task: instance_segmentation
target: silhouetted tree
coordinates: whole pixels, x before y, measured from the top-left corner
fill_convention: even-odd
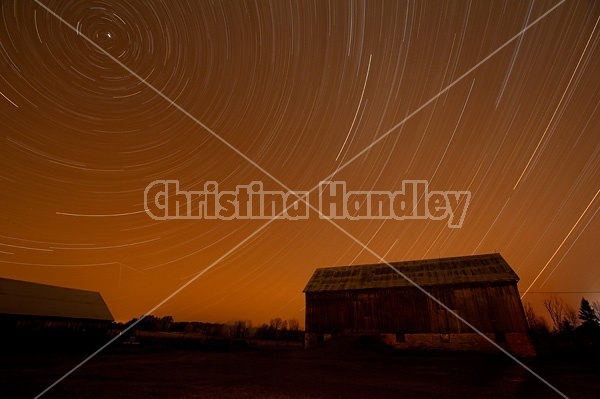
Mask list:
[[[575,329],[580,323],[577,311],[574,307],[568,304],[564,304],[564,317],[562,325],[567,328],[563,331],[571,331]]]
[[[600,300],[596,300],[592,302],[591,305],[599,319],[600,321]]]
[[[288,323],[288,326],[289,330],[295,332],[300,330],[300,328],[298,320],[294,319],[290,319]]]
[[[567,318],[564,318],[562,324],[561,322],[560,331],[561,333],[567,335],[571,334],[574,331],[575,327]]]
[[[537,314],[534,309],[531,303],[527,302],[523,305],[526,318],[529,328],[530,332],[536,334],[542,333],[548,331],[548,326],[546,321],[547,320]]]
[[[132,319],[125,323],[123,327],[126,328],[130,326],[130,325],[134,323],[139,319],[135,318],[132,318]]]
[[[249,320],[237,320],[235,321],[231,321],[227,323],[228,336],[232,338],[250,338],[252,331],[252,322]]]
[[[556,332],[561,331],[562,327],[564,311],[565,305],[563,300],[554,295],[544,299],[543,303],[548,312],[553,323],[554,329]]]
[[[303,336],[300,330],[300,326],[298,320],[294,319],[289,319],[288,321],[288,325],[287,338],[290,340],[295,341],[299,341],[301,340]]]
[[[161,318],[157,324],[160,331],[169,331],[174,321],[172,316],[165,316]]]
[[[597,313],[594,309],[590,304],[589,301],[582,297],[579,313],[579,319],[582,319],[583,325],[596,327],[600,326],[600,320]]]
[[[265,323],[264,323],[259,327],[258,327],[256,332],[256,336],[261,339],[267,339],[265,340],[271,339],[273,338],[271,329],[269,325]]]
[[[283,322],[281,318],[270,319],[270,328],[274,331],[280,330]]]

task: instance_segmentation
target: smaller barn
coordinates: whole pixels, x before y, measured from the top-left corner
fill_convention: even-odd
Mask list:
[[[76,343],[97,341],[104,338],[113,320],[112,315],[101,295],[97,292],[62,287],[5,278],[0,278],[0,333],[5,339],[5,344],[10,345],[21,343],[27,345],[37,342],[56,344],[63,342]]]
[[[386,264],[372,264],[368,265],[320,268],[315,271],[304,290],[306,297],[306,333],[307,345],[311,345],[321,339],[338,335],[379,334],[389,343],[398,348],[464,350],[498,350],[494,346],[400,275]],[[526,356],[534,355],[534,349],[527,335],[527,323],[517,287],[518,276],[500,254],[480,255],[390,263],[393,267],[400,271],[495,342],[514,354]]]

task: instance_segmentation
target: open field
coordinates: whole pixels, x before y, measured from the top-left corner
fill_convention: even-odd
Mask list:
[[[560,396],[510,359],[503,355],[432,353],[389,353],[342,343],[335,343],[307,351],[297,347],[274,347],[248,351],[228,352],[189,351],[139,348],[117,348],[97,356],[44,396],[48,398],[180,398],[184,399],[209,398],[391,398],[395,397],[410,398],[550,398]],[[30,354],[26,355],[4,355],[0,364],[1,398],[30,398],[37,394],[84,358],[86,354]],[[600,368],[596,365],[534,359],[526,363],[570,398],[596,398],[600,388]]]

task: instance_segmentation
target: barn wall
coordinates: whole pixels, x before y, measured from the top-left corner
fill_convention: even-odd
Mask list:
[[[55,332],[59,331],[76,333],[77,332],[93,330],[108,330],[111,324],[110,321],[82,319],[74,319],[39,316],[32,316],[10,315],[0,314],[0,330],[6,334],[24,334],[32,332],[44,333],[47,332]]]
[[[473,331],[446,310],[415,288],[411,287],[344,291],[306,292],[306,330],[311,333],[324,334],[385,332],[390,333],[414,334],[421,333],[454,334]],[[521,302],[519,298],[516,283],[509,282],[501,284],[453,285],[426,287],[427,291],[482,332],[491,333],[499,332],[506,333],[511,332],[526,333],[527,326]]]

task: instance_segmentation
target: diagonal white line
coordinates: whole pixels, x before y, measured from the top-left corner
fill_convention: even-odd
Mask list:
[[[432,300],[438,304],[490,343],[517,363],[534,376],[561,396],[568,399],[569,398],[538,374],[527,366],[513,355],[499,345],[449,307],[442,302],[419,285],[398,269],[388,262],[381,256],[375,252],[346,230],[330,219],[326,219],[339,230],[365,250],[377,258],[381,262],[389,267],[395,272],[401,276],[412,285],[423,293]],[[323,216],[320,211],[309,204],[309,206]]]
[[[129,326],[122,331],[121,334],[114,337],[79,363],[69,371],[37,395],[36,395],[34,399],[38,399],[86,363],[105,349],[120,338],[122,334],[125,334],[133,328],[147,316],[151,314],[173,298],[195,281],[200,277],[205,274],[230,255],[244,245],[255,236],[263,230],[278,217],[275,217],[263,225],[230,249],[204,269],[199,272],[176,290],[147,312]],[[284,210],[278,216],[282,215],[288,209],[294,205],[292,204]]]
[[[33,0],[40,6],[80,36],[97,49],[115,62],[153,91],[202,127],[213,136],[264,173],[273,180],[305,202],[310,208],[315,210],[322,215],[319,211],[308,202],[307,198],[298,196],[284,184],[228,142],[222,138],[196,118],[140,76],[87,37],[61,17],[38,0]],[[431,99],[416,110],[382,136],[342,165],[332,174],[323,180],[331,178],[334,174],[343,169],[409,119],[439,97],[485,62],[566,1],[562,0],[508,41],[477,64]],[[368,251],[380,259],[400,275],[435,301],[468,326],[478,333],[543,382],[562,396],[567,397],[517,359],[483,334],[473,326],[395,268],[344,229],[331,220],[328,219],[333,225]],[[188,281],[149,311],[150,314],[175,296],[198,278],[207,272],[222,260],[243,245],[250,239],[294,205],[290,204],[278,215],[266,223]],[[114,337],[47,388],[35,397],[39,398],[115,341],[119,337]],[[143,319],[142,317],[122,332],[127,332]],[[313,191],[320,186],[316,185],[308,193]]]
[[[570,236],[595,200],[600,193],[600,188],[595,195],[589,203],[583,212],[579,217],[566,236],[562,241],[553,254],[529,286],[521,296],[521,300],[529,292],[532,287],[543,273],[554,258],[560,250]]]
[[[566,0],[562,0],[547,11],[498,48],[483,59],[447,86],[434,96],[411,113],[381,136],[340,166],[329,175],[321,180],[329,180],[340,171],[346,168],[351,163],[368,151],[374,146],[380,142],[418,113],[440,97],[454,86],[465,78],[503,49],[518,38],[552,12],[560,6],[565,3]]]
[[[334,221],[326,216],[317,208],[309,203],[307,199],[308,195],[319,186],[315,186],[301,199],[313,210],[318,213],[321,218],[327,220],[336,228],[360,246],[363,250],[368,252],[374,256],[382,263],[386,265],[433,301],[439,305],[491,344],[518,364],[535,377],[562,397],[567,399],[569,398],[545,379],[530,368],[509,352],[487,336],[481,331],[441,301],[411,279],[369,247]],[[260,231],[278,217],[284,214],[294,204],[290,204],[274,218],[260,228]],[[165,299],[161,304],[167,301]],[[182,287],[177,292],[184,288]],[[192,279],[195,280],[197,276]],[[189,281],[186,286],[190,283]]]
[[[586,230],[589,225],[594,219],[596,215],[600,209],[600,207],[598,207],[595,212],[591,215],[589,219],[585,225],[574,239],[568,249],[566,250],[561,258],[550,272],[546,278],[540,285],[539,289],[542,289],[549,279],[561,264],[564,259],[569,253],[573,247],[578,241],[581,236]]]
[[[293,192],[286,185],[258,164],[234,146],[220,136],[198,119],[153,85],[108,52],[88,37],[80,32],[77,27],[73,26],[59,15],[38,0],[33,1],[53,16],[99,51],[105,55],[137,79],[143,84],[174,107],[207,131],[211,135],[243,158],[267,176],[290,192]]]
[[[590,35],[576,66],[566,87],[547,125],[531,156],[519,177],[513,188],[513,192],[515,190],[523,178],[529,167],[532,161],[536,155],[553,122],[556,115],[560,108],[563,101],[578,70],[582,60],[587,51],[590,42],[593,37],[599,22],[600,22],[600,16],[599,16]]]

